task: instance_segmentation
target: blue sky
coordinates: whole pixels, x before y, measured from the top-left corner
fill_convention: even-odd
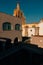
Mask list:
[[[13,12],[16,7],[16,4],[19,2],[21,10],[23,11],[26,18],[26,22],[29,23],[35,22],[39,22],[42,17],[43,19],[43,0],[0,0],[0,12],[3,12],[8,14],[13,15]]]

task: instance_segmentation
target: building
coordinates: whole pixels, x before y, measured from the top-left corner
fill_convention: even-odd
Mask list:
[[[22,25],[22,36],[30,37],[34,35],[39,35],[39,28],[37,23],[33,23],[31,24],[26,24]]]
[[[39,47],[43,48],[43,18],[39,21],[41,22],[36,23],[26,24],[22,25],[22,36],[25,37],[30,37],[30,38],[29,42],[28,41],[27,39],[27,42],[30,43],[38,46]]]
[[[18,41],[22,41],[22,35],[21,31],[22,25],[21,27],[22,23],[20,22],[22,22],[21,18],[20,18],[13,16],[3,13],[0,12],[0,38],[8,38],[12,40],[13,43],[14,41],[17,37]]]
[[[20,9],[19,3],[18,5],[17,3],[17,7],[14,11],[14,12],[13,16],[18,17],[22,19],[22,37],[30,37],[30,41],[28,41],[32,44],[39,45],[37,46],[43,48],[43,17],[39,22],[35,23],[37,22],[29,24],[28,22],[28,25],[25,21],[25,18],[22,11]]]
[[[24,15],[20,9],[20,7],[18,3],[17,2],[17,6],[15,10],[14,8],[13,16],[3,13],[0,12],[0,38],[8,38],[12,40],[13,43],[15,39],[16,39],[17,37],[18,41],[22,41],[22,24],[25,24],[25,19]]]
[[[39,33],[38,34],[39,29],[38,31],[39,28],[37,23],[27,24],[26,23],[24,14],[21,10],[19,4],[17,2],[17,6],[15,10],[14,8],[14,12],[13,16],[17,17],[22,19],[22,36],[27,36],[28,37],[32,35],[36,35],[34,34],[38,35]]]
[[[26,24],[22,25],[22,36],[30,37],[30,41],[28,42],[28,39],[27,42],[30,43],[36,45],[39,47],[43,48],[43,18],[37,23]]]
[[[43,37],[43,17],[40,21],[40,22],[28,24],[23,24],[22,27],[22,36],[25,36],[30,37],[36,35],[42,35]]]
[[[38,25],[39,29],[38,31],[38,35],[35,35],[31,37],[30,42],[32,44],[39,45],[37,46],[43,48],[43,18],[42,18],[39,23]]]

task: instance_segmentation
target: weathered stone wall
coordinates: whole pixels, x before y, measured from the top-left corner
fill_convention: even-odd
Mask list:
[[[37,46],[43,48],[43,36],[32,36],[30,40],[30,43],[32,44],[39,45]]]
[[[15,31],[15,24],[20,24],[20,25],[22,28],[21,24],[22,26],[21,22],[22,23],[21,19],[13,16],[2,13],[0,13],[0,37],[9,38],[13,40],[17,37],[19,41],[22,41],[22,34],[21,30],[17,31],[16,29]],[[3,24],[4,22],[8,22],[11,23],[11,30],[9,31],[3,31],[2,26],[3,28]]]

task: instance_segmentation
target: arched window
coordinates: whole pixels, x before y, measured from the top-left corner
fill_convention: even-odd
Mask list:
[[[7,22],[3,23],[3,30],[11,30],[11,24],[12,23]]]
[[[15,30],[20,30],[20,24],[16,24],[15,26]]]

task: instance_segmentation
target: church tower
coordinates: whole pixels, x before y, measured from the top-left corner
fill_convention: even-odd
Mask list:
[[[17,6],[15,10],[14,11],[13,17],[14,16],[15,16],[22,19],[22,24],[25,24],[25,18],[23,13],[20,9],[19,3],[17,3]]]

